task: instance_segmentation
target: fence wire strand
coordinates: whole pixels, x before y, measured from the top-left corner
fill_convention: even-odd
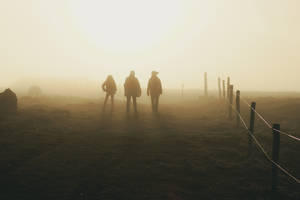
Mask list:
[[[261,114],[256,111],[257,110],[253,108],[245,99],[240,96],[240,97],[249,108],[253,110],[262,121],[271,129],[272,129],[271,123],[268,122]]]
[[[299,138],[288,133],[277,129],[271,128],[274,130],[278,132],[291,138],[295,140],[300,141],[300,138]]]
[[[271,158],[263,147],[261,143],[260,144],[256,137],[252,134],[247,125],[245,121],[239,112],[234,108],[232,104],[229,104],[237,114],[241,121],[248,133],[255,142],[256,146],[262,151],[264,155],[267,159],[267,160],[273,164],[285,174],[295,181],[296,183],[300,184],[300,180],[294,176],[281,166],[279,164],[272,160],[272,158]]]
[[[268,127],[269,128],[273,130],[277,131],[282,134],[287,136],[295,140],[300,141],[300,138],[297,137],[293,135],[283,131],[276,129],[274,129],[271,125],[271,123],[270,123],[259,113],[254,109],[252,107],[244,98],[240,97],[247,106],[254,111],[257,115]]]

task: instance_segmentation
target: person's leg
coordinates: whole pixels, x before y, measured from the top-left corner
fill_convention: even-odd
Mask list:
[[[130,110],[130,106],[131,96],[127,96],[127,105],[126,110],[128,114]]]
[[[158,112],[159,100],[159,96],[157,96],[156,99],[156,112]]]
[[[106,106],[109,95],[107,94],[106,94],[103,106],[103,111],[105,111]]]
[[[136,97],[134,96],[132,96],[134,109],[135,113],[137,113],[137,106]]]
[[[112,93],[111,98],[111,111],[113,111],[114,107],[114,95]]]
[[[154,99],[155,99],[153,95],[151,95],[151,100],[152,112],[156,111],[155,110],[155,103]]]

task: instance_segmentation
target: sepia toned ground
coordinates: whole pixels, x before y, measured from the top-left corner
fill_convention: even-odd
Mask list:
[[[159,115],[153,115],[148,104],[144,102],[139,104],[139,114],[126,116],[124,100],[117,100],[113,114],[102,112],[102,99],[85,99],[61,97],[43,97],[39,98],[21,97],[19,101],[19,115],[0,118],[0,169],[1,173],[0,184],[0,199],[52,199],[72,200],[115,199],[156,199],[184,200],[201,199],[269,199],[271,180],[271,165],[254,145],[252,156],[248,157],[248,134],[242,127],[236,128],[235,119],[228,120],[227,114],[228,106],[214,97],[190,99],[169,103],[167,99],[163,100]],[[256,97],[257,109],[268,121],[281,123],[282,130],[288,131],[300,137],[300,98],[284,97]],[[281,135],[280,163],[296,176],[300,178],[300,143]],[[300,186],[283,174],[279,172],[279,198],[284,199],[300,199]],[[256,119],[255,134],[271,156],[272,132],[260,121]],[[250,110],[242,103],[242,114],[248,122]]]

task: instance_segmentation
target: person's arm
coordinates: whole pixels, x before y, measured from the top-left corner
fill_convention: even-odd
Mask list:
[[[159,91],[161,95],[162,93],[162,84],[160,78],[159,80]]]
[[[124,85],[124,96],[127,96],[127,80],[129,79],[126,79]]]
[[[102,84],[102,88],[105,93],[106,91],[106,81]]]
[[[147,94],[149,97],[150,91],[150,80],[149,78],[147,89]]]
[[[140,84],[138,80],[139,79],[135,79],[137,80],[138,92],[139,95],[137,96],[141,96],[141,89]]]

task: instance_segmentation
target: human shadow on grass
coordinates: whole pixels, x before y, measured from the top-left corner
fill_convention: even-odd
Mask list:
[[[113,122],[116,114],[111,111],[105,112],[107,111],[104,111],[100,113],[99,121],[99,125],[100,127],[98,128],[105,129],[110,128],[115,125],[114,124]]]

